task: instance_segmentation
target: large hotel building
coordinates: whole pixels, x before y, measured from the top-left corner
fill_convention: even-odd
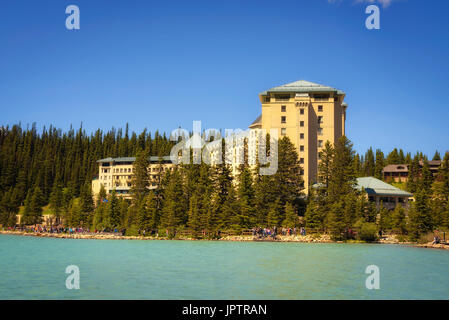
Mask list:
[[[265,129],[268,134],[272,128],[278,130],[278,137],[288,136],[296,147],[303,170],[303,177],[306,190],[310,183],[316,182],[319,157],[319,152],[324,146],[325,142],[330,141],[333,145],[345,132],[345,124],[347,104],[343,101],[346,93],[337,89],[307,81],[301,80],[266,90],[258,95],[262,105],[262,113],[248,128],[253,129]],[[99,170],[98,179],[93,180],[92,187],[94,195],[98,194],[102,184],[108,193],[114,189],[124,196],[128,196],[131,185],[134,158],[128,158],[110,158],[99,160]],[[157,164],[157,160],[153,160],[149,169],[151,178],[150,185],[153,189],[158,182],[153,179],[159,171],[168,169],[174,165],[166,161],[163,165]],[[236,165],[232,164],[234,173]]]
[[[277,129],[279,138],[287,135],[296,147],[304,173],[303,177],[306,190],[310,183],[316,182],[318,166],[318,154],[328,140],[333,144],[345,133],[345,124],[347,104],[343,102],[345,95],[343,91],[330,87],[303,80],[294,82],[272,88],[259,94],[262,107],[262,113],[249,127],[253,129],[261,128],[266,130]]]

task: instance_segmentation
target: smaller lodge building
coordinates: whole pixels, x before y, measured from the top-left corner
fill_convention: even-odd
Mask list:
[[[382,204],[386,208],[392,210],[396,208],[396,206],[401,205],[405,208],[408,208],[409,204],[408,205],[409,199],[414,196],[410,193],[400,189],[373,177],[361,177],[357,179],[357,184],[355,188],[358,190],[364,190],[367,194],[369,201],[376,203],[376,207],[379,209]]]
[[[382,169],[383,178],[385,181],[404,182],[408,182],[409,168],[409,164],[389,164]],[[441,166],[442,162],[441,160],[433,160],[429,161],[428,160],[429,170],[432,172],[433,176],[436,176]],[[419,161],[420,167],[422,169],[424,163],[421,161]]]

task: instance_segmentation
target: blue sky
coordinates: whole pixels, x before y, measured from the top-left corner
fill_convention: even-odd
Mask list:
[[[150,1],[54,0],[38,1],[2,0],[0,4],[0,125],[36,122],[39,128],[51,125],[67,130],[71,123],[77,129],[81,123],[87,131],[123,127],[129,121],[130,129],[139,132],[144,128],[169,132],[179,126],[192,131],[192,120],[201,120],[204,128],[246,128],[262,111],[257,94],[274,86],[302,79],[335,87],[347,92],[346,101],[349,105],[347,117],[347,134],[358,152],[365,152],[368,147],[380,148],[386,153],[396,146],[413,153],[420,150],[432,157],[435,150],[449,150],[449,112],[447,95],[449,91],[449,1],[390,0],[380,4],[380,30],[366,30],[365,25],[365,9],[371,1],[349,0],[302,0]],[[66,6],[72,4],[79,5],[82,29],[69,31],[65,28]]]

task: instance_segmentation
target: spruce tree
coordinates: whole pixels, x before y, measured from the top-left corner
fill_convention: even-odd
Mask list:
[[[335,240],[343,240],[345,237],[346,224],[344,210],[344,204],[342,199],[333,203],[330,210],[329,217],[328,226],[331,236]]]
[[[143,151],[139,152],[133,165],[133,170],[131,192],[133,198],[133,202],[137,205],[143,201],[143,198],[148,194],[148,190],[150,178],[148,171],[149,163],[149,153],[147,149]]]
[[[239,175],[238,180],[238,188],[237,186],[240,211],[239,213],[240,219],[239,218],[240,223],[243,223],[239,226],[243,228],[248,228],[253,226],[256,224],[256,220],[254,207],[255,203],[255,194],[253,186],[252,173],[248,167],[244,167]]]
[[[326,194],[329,186],[329,182],[332,174],[332,166],[334,154],[334,149],[332,145],[329,141],[326,141],[325,146],[321,152],[319,153],[320,161],[318,165],[318,181],[324,189]]]
[[[298,207],[300,198],[303,194],[304,184],[301,173],[301,166],[299,162],[298,155],[293,144],[288,137],[284,137],[279,140],[278,153],[278,167],[277,172],[273,175],[275,192],[276,198],[279,198],[282,209],[288,201],[296,207]]]
[[[293,228],[298,227],[299,224],[298,215],[295,211],[293,205],[289,203],[287,203],[285,207],[285,218],[283,222],[282,221],[282,226],[288,228]]]
[[[182,176],[176,166],[170,176],[168,183],[164,191],[164,199],[162,211],[161,224],[163,228],[167,229],[170,236],[174,235],[177,228],[186,224],[188,215],[185,205],[183,202],[184,196],[182,186]]]
[[[374,176],[375,174],[375,161],[374,154],[371,146],[366,153],[365,156],[365,167],[364,165],[365,176]]]
[[[0,225],[6,227],[15,226],[17,219],[17,215],[19,211],[19,204],[17,196],[12,189],[11,189],[4,193],[4,194],[0,199]]]
[[[26,225],[31,225],[38,224],[42,223],[42,206],[44,205],[44,201],[42,192],[39,187],[35,187],[32,193],[28,198],[26,202],[24,213],[22,219],[22,223]]]
[[[308,230],[311,229],[312,232],[317,231],[324,231],[324,224],[322,212],[322,205],[321,207],[316,194],[312,188],[309,192],[307,208],[304,216],[305,220],[305,224]]]
[[[414,193],[415,201],[411,207],[409,211],[409,221],[410,219],[409,228],[409,233],[412,240],[418,240],[419,236],[427,233],[432,230],[432,218],[430,214],[429,205],[429,199],[427,194],[423,189],[419,189]]]
[[[119,200],[116,194],[115,190],[113,190],[108,200],[107,205],[106,213],[107,217],[106,220],[110,221],[110,225],[104,227],[108,227],[113,231],[121,226],[121,214],[119,204]]]
[[[375,168],[374,177],[378,179],[382,180],[383,176],[383,175],[382,171],[385,166],[385,161],[383,152],[379,149],[377,149],[376,152],[376,157]],[[397,162],[397,158],[393,161]]]
[[[406,217],[405,210],[402,205],[397,205],[392,213],[392,227],[394,231],[402,235],[403,235],[407,232],[406,225]]]
[[[283,218],[284,214],[283,215],[284,208],[280,199],[279,197],[275,202],[270,205],[270,207],[267,218],[268,227],[275,227],[280,226],[281,223]]]
[[[228,229],[232,227],[232,219],[238,214],[239,210],[239,204],[237,198],[237,193],[233,184],[232,186],[231,184],[228,194],[221,210],[219,213],[219,229]]]

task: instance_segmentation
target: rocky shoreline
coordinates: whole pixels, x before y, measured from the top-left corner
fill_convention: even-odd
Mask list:
[[[79,234],[53,233],[37,233],[18,231],[4,230],[0,230],[0,234],[40,237],[45,237],[65,239],[85,239],[108,240],[169,240],[165,237],[155,237],[149,236],[145,237],[141,236],[125,236],[110,234],[97,234],[91,233],[87,234],[83,233]],[[311,243],[344,243],[341,241],[332,241],[329,235],[324,234],[322,235],[307,235],[303,236],[299,235],[293,235],[289,236],[283,235],[278,235],[276,239],[268,238],[259,238],[252,236],[226,236],[214,241],[226,241],[247,242],[251,241],[260,242],[288,242]],[[398,244],[409,245],[422,248],[444,249],[449,251],[449,244],[433,244],[431,243],[419,244],[411,242],[400,242],[393,236],[376,242],[380,244]],[[205,241],[186,237],[178,237],[175,240]]]

